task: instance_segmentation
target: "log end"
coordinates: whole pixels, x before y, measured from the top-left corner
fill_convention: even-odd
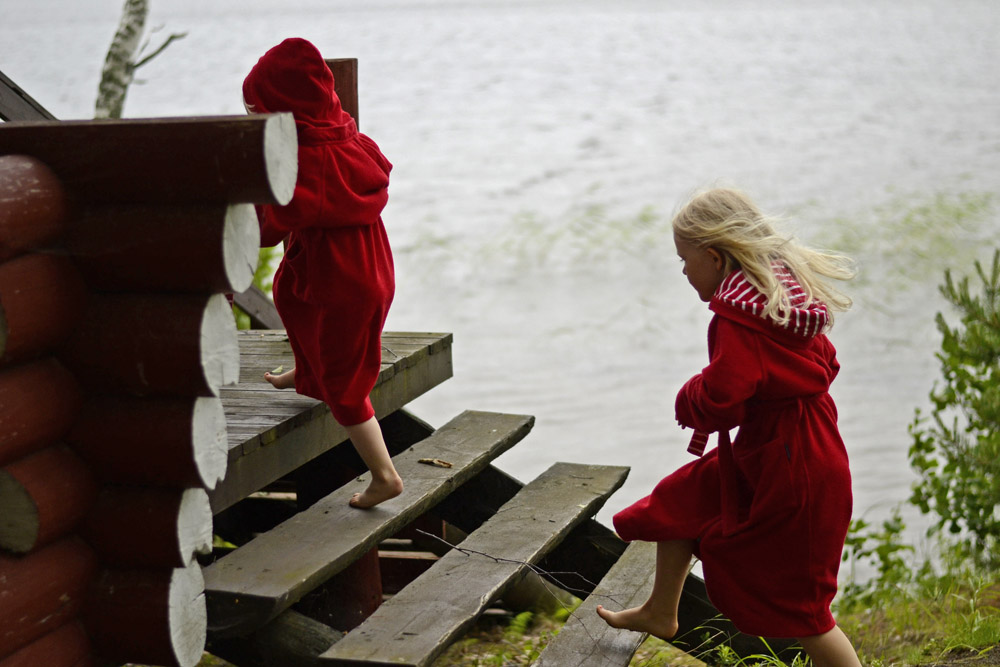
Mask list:
[[[204,590],[204,581],[201,569],[196,563],[188,567],[175,569],[171,578],[168,605],[168,624],[171,648],[177,664],[183,667],[193,667],[198,664],[203,654],[207,638],[207,615]]]
[[[228,444],[226,420],[222,401],[214,397],[200,397],[195,400],[192,421],[192,439],[195,462],[204,489],[212,490],[225,477],[228,461]]]
[[[206,554],[211,553],[213,540],[213,521],[208,494],[204,489],[191,488],[185,490],[182,494],[177,523],[177,541],[180,548],[180,557],[186,561],[190,561],[195,554]]]
[[[38,509],[30,494],[21,482],[6,470],[0,470],[0,547],[16,554],[23,554],[29,552],[37,542],[40,523]]]
[[[298,170],[298,143],[295,123],[291,113],[272,114],[267,121],[264,140],[265,166],[273,197],[277,204],[284,205],[291,201],[294,192]]]
[[[254,205],[248,204],[236,204],[228,207],[223,232],[223,261],[229,286],[233,292],[240,293],[246,290],[252,285],[258,262],[260,243],[260,229]]]
[[[215,294],[208,299],[201,323],[201,364],[207,386],[217,395],[219,387],[237,383],[239,379],[239,350],[236,326],[228,300],[223,294]]]

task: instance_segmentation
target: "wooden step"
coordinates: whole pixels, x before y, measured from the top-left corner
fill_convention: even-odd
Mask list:
[[[210,633],[220,636],[244,635],[261,626],[335,574],[434,506],[454,489],[480,472],[495,458],[519,442],[532,428],[535,418],[528,416],[466,411],[392,460],[406,484],[402,495],[367,511],[348,506],[350,497],[367,486],[368,474],[342,487],[305,510],[205,568]],[[440,459],[453,465],[450,469],[421,463],[419,459]]]
[[[627,666],[638,647],[647,638],[645,633],[612,628],[596,614],[598,604],[615,611],[640,605],[647,599],[651,590],[655,571],[655,543],[633,542],[592,593],[569,618],[559,633],[548,645],[533,665],[537,667],[604,667]]]
[[[527,485],[491,518],[416,580],[384,604],[362,624],[319,657],[319,664],[424,666],[429,664],[472,624],[488,605],[524,574],[530,564],[537,563],[575,527],[596,513],[611,494],[624,483],[629,468],[561,463],[556,463],[538,478]]]
[[[557,636],[540,655],[534,667],[611,667],[628,665],[637,649],[648,636],[643,633],[611,628],[595,613],[598,604],[615,611],[641,605],[651,593],[655,573],[656,543],[632,542],[590,595],[571,616]],[[738,657],[747,658],[755,655],[777,657],[789,665],[801,650],[793,639],[765,639],[743,634],[711,604],[702,578],[690,573],[684,582],[678,612],[679,630],[670,643],[695,657],[704,658],[721,645],[727,645]]]

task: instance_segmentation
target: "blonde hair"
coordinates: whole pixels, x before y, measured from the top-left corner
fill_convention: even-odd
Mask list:
[[[851,299],[828,284],[824,279],[849,280],[855,276],[853,260],[843,255],[811,249],[790,238],[779,235],[774,226],[775,219],[764,215],[746,194],[738,190],[723,188],[715,188],[698,192],[674,217],[672,223],[675,236],[697,248],[717,250],[726,262],[726,273],[741,268],[748,281],[766,297],[767,303],[763,315],[783,325],[789,321],[792,307],[790,298],[771,266],[776,262],[784,264],[805,292],[807,303],[821,302],[830,311],[846,311],[853,305]],[[832,326],[833,316],[830,312],[828,325]]]

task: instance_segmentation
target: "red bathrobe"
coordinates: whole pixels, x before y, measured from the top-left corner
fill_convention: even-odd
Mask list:
[[[773,637],[801,637],[825,633],[835,625],[829,607],[837,589],[837,574],[853,505],[848,457],[837,427],[837,410],[827,390],[839,370],[833,346],[822,331],[827,322],[827,310],[820,304],[809,305],[792,275],[779,266],[776,270],[792,297],[792,320],[784,327],[760,315],[765,299],[738,270],[726,278],[709,303],[714,314],[708,333],[710,364],[683,386],[676,399],[676,416],[682,426],[697,429],[690,448],[697,454],[707,432],[719,432],[719,447],[660,481],[651,494],[614,516],[614,525],[624,540],[654,541],[694,538],[710,599],[744,633]],[[729,429],[740,428],[730,444]]]
[[[253,68],[243,83],[244,99],[252,113],[292,111],[296,122],[299,145],[298,178],[292,201],[285,206],[259,206],[263,246],[271,246],[288,237],[287,249],[274,279],[274,301],[286,329],[296,361],[296,392],[325,401],[340,424],[353,425],[366,421],[374,415],[369,397],[380,370],[382,329],[394,294],[394,272],[392,256],[381,214],[386,202],[391,165],[371,139],[359,133],[353,119],[340,107],[332,74],[316,47],[304,39],[288,39],[267,52]]]

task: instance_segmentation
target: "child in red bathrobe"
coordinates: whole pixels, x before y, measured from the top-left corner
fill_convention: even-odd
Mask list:
[[[386,202],[391,165],[372,140],[358,131],[354,120],[343,110],[334,89],[334,76],[316,47],[304,39],[291,38],[266,52],[243,82],[244,103],[250,113],[292,112],[296,123],[299,147],[298,179],[292,200],[285,206],[259,206],[263,246],[272,246],[287,238],[286,251],[274,279],[273,296],[294,353],[295,367],[280,375],[265,374],[265,378],[277,388],[295,387],[296,392],[324,401],[345,430],[373,476],[367,489],[351,498],[350,505],[366,509],[401,493],[404,486],[389,456],[369,398],[381,365],[381,332],[395,291],[393,260],[381,214]]]
[[[652,594],[642,606],[615,612],[599,607],[598,612],[611,626],[647,632],[669,640],[676,632],[679,597],[693,555],[701,560],[707,590],[713,603],[745,634],[797,638],[817,666],[861,665],[849,640],[837,626],[829,608],[837,589],[837,575],[852,510],[852,495],[847,453],[837,427],[837,410],[827,390],[840,369],[832,345],[824,333],[832,324],[831,310],[847,310],[851,302],[822,279],[848,279],[854,274],[846,257],[813,251],[781,236],[745,194],[729,189],[712,189],[696,195],[673,219],[674,241],[689,282],[714,313],[708,332],[709,364],[682,387],[675,402],[678,423],[695,430],[689,450],[700,457],[662,480],[651,494],[614,516],[615,529],[624,540],[657,541],[657,567]],[[718,447],[701,456],[709,433],[718,432]],[[740,430],[731,442],[729,432],[736,426]]]

